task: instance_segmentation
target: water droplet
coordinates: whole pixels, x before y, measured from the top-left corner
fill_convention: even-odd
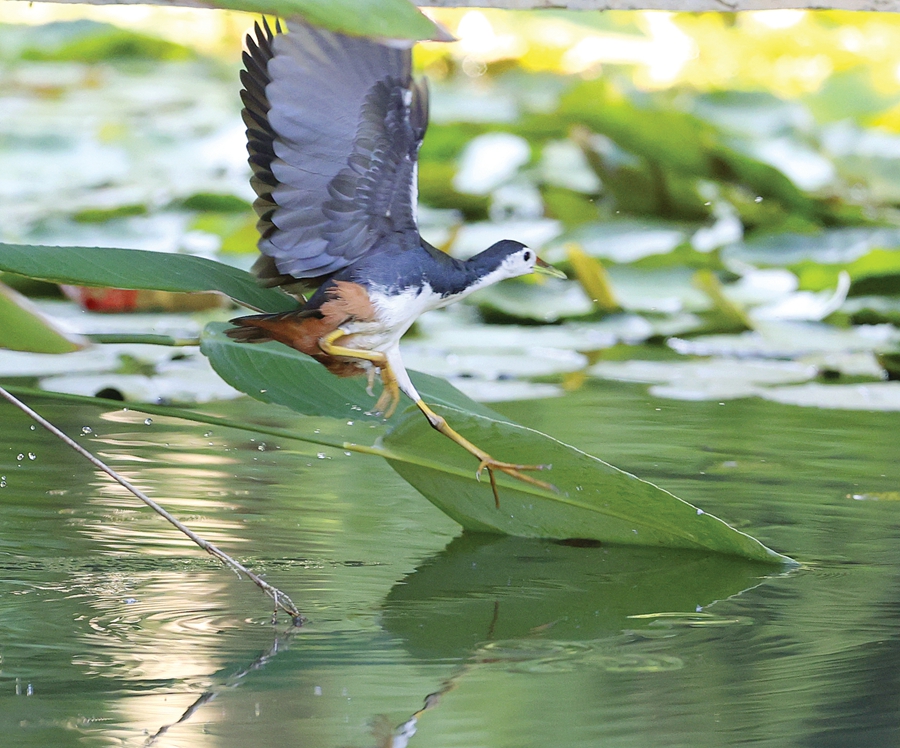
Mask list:
[[[7,484],[6,477],[7,476],[0,476],[0,488],[5,488]]]
[[[352,426],[354,425],[354,421],[350,420],[346,422],[348,426]]]
[[[706,513],[701,509],[699,507],[697,510],[697,514],[698,516],[703,515]]]
[[[84,426],[83,428],[82,426],[81,433],[84,435],[88,435],[92,433],[92,428],[88,426]]]
[[[753,199],[756,203],[760,203],[763,201],[763,197],[761,196],[757,196]]]
[[[204,437],[208,438],[212,436],[212,432],[210,431],[208,431],[204,433]]]
[[[264,452],[265,450],[266,452],[266,444],[263,442],[257,446],[258,451]]]
[[[318,434],[320,433],[320,429],[316,428],[315,430],[314,428],[314,434]]]
[[[347,456],[351,456],[352,453],[348,451],[344,451],[344,455]]]
[[[326,459],[327,457],[326,453],[320,452],[315,456],[319,459]]]
[[[36,430],[36,427],[33,423],[30,427],[31,432]]]
[[[144,424],[149,426],[150,425],[153,423],[152,419],[148,417],[144,420]]]
[[[17,456],[17,461],[21,461],[23,460],[25,456],[24,453],[19,453]]]
[[[35,461],[36,457],[35,453],[31,452],[29,452],[28,455],[28,459],[33,461],[34,459]]]
[[[266,389],[261,389],[259,390],[260,394],[264,394],[268,392],[268,390]]]

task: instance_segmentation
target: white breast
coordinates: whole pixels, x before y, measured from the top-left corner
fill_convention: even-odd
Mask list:
[[[376,288],[369,289],[369,298],[376,311],[376,320],[371,322],[356,322],[345,325],[348,332],[352,333],[352,338],[341,343],[352,348],[379,351],[383,352],[399,343],[400,339],[420,315],[444,305],[446,301],[427,284],[418,289],[414,288],[407,289],[399,294],[389,295]]]

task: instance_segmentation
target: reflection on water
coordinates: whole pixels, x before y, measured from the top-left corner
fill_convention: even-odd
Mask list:
[[[893,414],[824,412],[755,401],[696,403],[655,400],[638,386],[605,383],[550,402],[509,403],[503,411],[673,491],[806,563],[794,572],[695,553],[565,545],[505,538],[459,537],[456,527],[376,459],[287,443],[268,438],[264,449],[245,432],[200,427],[155,416],[148,426],[140,414],[38,402],[39,409],[204,535],[290,594],[312,622],[293,633],[272,625],[268,599],[206,557],[174,530],[6,407],[0,437],[0,533],[0,729],[4,746],[269,746],[564,746],[889,745],[900,740],[899,675],[900,551],[894,501],[853,498],[895,495],[900,485],[900,457]],[[245,417],[258,406],[242,401],[221,406],[221,413]],[[305,423],[285,413],[283,425]]]

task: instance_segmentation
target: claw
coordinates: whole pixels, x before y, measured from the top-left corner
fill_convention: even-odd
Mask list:
[[[370,397],[374,397],[374,386],[377,367],[371,366],[367,370],[367,383],[366,392]]]
[[[555,486],[545,481],[541,481],[523,473],[520,471],[537,471],[550,469],[551,465],[528,465],[507,463],[496,460],[487,455],[480,461],[476,474],[476,479],[480,481],[482,472],[487,469],[495,502],[495,508],[500,509],[499,496],[494,471],[498,470],[514,478],[549,491],[559,492]]]

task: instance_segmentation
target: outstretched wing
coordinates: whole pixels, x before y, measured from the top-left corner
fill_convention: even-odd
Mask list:
[[[253,187],[259,197],[253,205],[259,217],[261,262],[256,271],[273,285],[297,279],[319,280],[351,264],[374,248],[381,238],[394,234],[419,243],[416,222],[416,168],[418,151],[427,126],[428,100],[426,84],[412,80],[410,50],[291,22],[287,33],[273,33],[265,23],[248,36],[241,81]]]

